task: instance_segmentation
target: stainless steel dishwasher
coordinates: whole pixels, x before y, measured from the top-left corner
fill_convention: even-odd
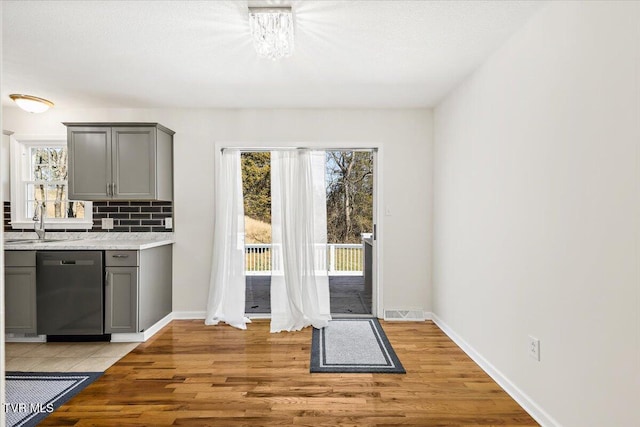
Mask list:
[[[45,335],[103,335],[103,321],[104,317],[103,300],[103,251],[38,251],[36,257],[37,333]]]

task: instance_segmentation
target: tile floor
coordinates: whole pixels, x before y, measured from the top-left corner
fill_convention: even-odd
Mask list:
[[[5,371],[36,372],[103,372],[117,361],[136,347],[140,343],[85,342],[87,343],[6,343],[5,352]]]

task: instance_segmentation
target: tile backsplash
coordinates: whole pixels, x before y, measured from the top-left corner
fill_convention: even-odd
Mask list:
[[[3,227],[5,231],[7,231],[11,230],[10,222],[11,220],[11,205],[9,201],[4,201],[3,210]]]
[[[99,202],[93,202],[93,228],[88,232],[160,232],[173,231],[170,229],[165,229],[164,224],[165,218],[173,218],[173,203],[169,201],[101,201]],[[4,227],[5,231],[31,231],[33,230],[12,229],[10,225],[11,215],[11,211],[10,202],[4,201]],[[114,222],[114,228],[111,230],[102,230],[100,221],[104,218],[112,218]],[[68,230],[56,228],[48,225],[47,230],[68,231],[79,231],[77,230]]]

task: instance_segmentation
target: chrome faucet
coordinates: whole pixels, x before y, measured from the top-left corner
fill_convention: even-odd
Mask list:
[[[33,221],[37,221],[34,224],[34,230],[40,240],[45,240],[45,225],[44,221],[45,211],[45,203],[41,202],[34,213]],[[38,207],[39,209],[39,218],[38,217]]]

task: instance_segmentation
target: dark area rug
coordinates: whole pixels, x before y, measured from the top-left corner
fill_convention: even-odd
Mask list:
[[[32,372],[7,372],[5,376],[5,393],[4,408],[6,419],[6,425],[10,427],[30,427],[35,426],[52,412],[77,394],[91,383],[101,376],[103,372],[78,373],[80,372],[56,373]]]
[[[377,319],[373,318],[349,318],[347,319],[335,319],[329,322],[328,326],[322,329],[313,329],[310,372],[318,373],[406,373]]]

